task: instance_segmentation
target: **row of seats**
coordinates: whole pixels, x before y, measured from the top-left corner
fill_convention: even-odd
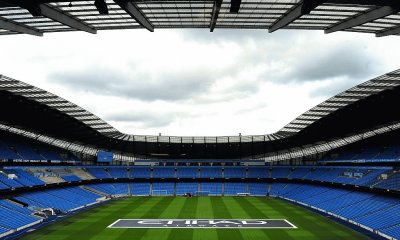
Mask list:
[[[35,143],[26,141],[23,139],[15,139],[11,139],[3,140],[5,139],[0,140],[0,159],[9,159],[16,160],[14,159],[23,160],[44,160],[67,161],[79,161],[78,159],[67,153],[62,156],[58,153],[63,151],[54,147]]]
[[[400,175],[393,171],[391,167],[338,167],[332,166],[328,167],[316,166],[277,166],[269,167],[265,166],[251,167],[236,166],[222,167],[175,167],[167,166],[163,167],[159,166],[155,167],[142,166],[128,167],[112,167],[85,167],[84,169],[94,177],[100,179],[123,178],[144,178],[148,179],[153,178],[172,178],[185,179],[208,178],[212,179],[225,178],[241,178],[239,179],[252,178],[301,179],[316,181],[339,183],[360,186],[370,186],[380,188],[396,190],[400,190]],[[13,187],[20,187],[28,185],[23,184],[18,181],[11,181],[10,183],[0,175],[0,182],[7,186],[0,184],[0,189],[4,189],[8,186]],[[65,181],[80,181],[79,177],[75,176],[68,172],[65,173],[69,175],[61,176]],[[387,179],[382,177],[387,175]]]
[[[400,238],[400,199],[398,198],[377,195],[372,193],[359,192],[341,189],[334,189],[329,187],[300,184],[290,184],[272,183],[271,188],[270,195],[277,196],[293,200],[328,212],[353,221],[377,231],[388,235],[396,239]]]
[[[371,147],[352,151],[348,151],[342,152],[338,154],[334,154],[328,155],[320,160],[327,162],[352,162],[356,161],[365,162],[394,162],[400,160],[400,146],[396,144],[396,145],[387,146],[383,147]]]

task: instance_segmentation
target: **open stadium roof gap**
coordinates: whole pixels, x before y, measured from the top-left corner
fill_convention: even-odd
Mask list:
[[[299,29],[322,30],[326,33],[332,33],[338,31],[345,31],[367,33],[372,33],[379,37],[400,34],[400,3],[395,0],[297,0],[293,1],[285,0],[192,0],[161,0],[157,1],[98,0],[94,1],[56,0],[32,0],[28,2],[20,0],[0,0],[0,35],[19,34],[27,34],[38,36],[51,32],[82,31],[94,34],[99,30],[126,29],[146,29],[152,32],[159,28],[207,28],[212,32],[219,28],[250,29],[265,29],[272,32],[282,29]]]
[[[120,148],[114,151],[120,154],[120,160],[129,160],[134,157],[130,154],[142,149],[146,153],[165,154],[160,148],[167,148],[176,144],[179,152],[187,153],[185,149],[197,144],[203,144],[204,148],[211,147],[217,149],[217,145],[225,144],[227,148],[237,148],[240,153],[242,144],[250,144],[245,151],[257,153],[251,157],[257,157],[259,153],[269,161],[288,159],[301,153],[302,157],[311,153],[323,152],[383,133],[399,129],[399,125],[395,118],[389,118],[380,125],[375,123],[343,133],[332,133],[322,141],[313,135],[315,131],[320,133],[332,121],[340,120],[344,109],[357,109],[363,101],[377,99],[387,95],[396,94],[400,84],[400,71],[396,70],[360,84],[330,98],[307,111],[292,121],[275,133],[260,135],[214,136],[175,136],[135,135],[122,133],[97,116],[75,104],[54,94],[20,81],[0,75],[0,91],[10,99],[15,98],[19,102],[26,102],[32,109],[44,109],[53,126],[53,121],[65,126],[66,131],[37,128],[31,123],[22,123],[8,125],[7,121],[1,121],[0,130],[6,131],[38,140],[65,149],[94,154],[98,151],[105,151],[104,146]],[[296,143],[298,138],[307,138],[305,146],[300,146]],[[257,152],[253,148],[253,144],[257,144]],[[287,149],[282,153],[282,149]]]

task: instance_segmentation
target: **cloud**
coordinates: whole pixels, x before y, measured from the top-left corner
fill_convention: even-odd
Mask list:
[[[163,72],[156,75],[148,74],[133,70],[126,72],[117,70],[90,68],[80,72],[60,72],[54,73],[49,76],[50,80],[74,90],[81,91],[110,96],[117,96],[132,99],[139,99],[143,101],[149,101],[162,100],[169,101],[184,100],[192,97],[195,95],[206,93],[213,83],[214,80],[211,75],[206,72],[199,72],[195,71],[187,72]]]
[[[282,77],[288,80],[303,81],[312,81],[342,77],[346,77],[349,79],[357,79],[369,76],[373,72],[374,62],[379,60],[367,53],[363,47],[358,46],[358,44],[353,43],[344,45],[340,44],[336,46],[324,48],[316,49],[313,51],[300,51],[304,54],[296,54],[296,60],[292,61],[290,67]]]
[[[104,116],[104,120],[112,122],[118,122],[124,124],[133,125],[134,127],[149,128],[159,128],[166,127],[172,123],[176,118],[179,114],[171,112],[167,113],[163,113],[146,111],[127,112],[123,112],[109,113]]]
[[[310,94],[311,97],[319,97],[328,98],[332,97],[357,85],[363,82],[364,82],[364,80],[354,81],[356,80],[351,81],[346,77],[342,78],[339,78],[322,82],[322,86],[320,86],[311,91]]]

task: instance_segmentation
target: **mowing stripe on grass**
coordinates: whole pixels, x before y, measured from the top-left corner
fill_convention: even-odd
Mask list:
[[[211,202],[210,197],[195,197],[198,199],[197,204],[197,209],[195,213],[196,218],[201,219],[211,219],[215,218],[214,215]],[[193,239],[196,240],[207,240],[218,239],[217,229],[194,229],[193,235]]]
[[[143,215],[142,214],[141,218],[146,219],[155,219],[159,218],[162,214],[174,200],[174,197],[160,197],[160,200]],[[138,239],[142,239],[148,230],[149,229],[135,229],[135,231],[131,231],[131,229],[127,229],[120,233],[119,236],[115,239],[122,240],[131,239],[133,236],[135,240]]]
[[[238,197],[233,199],[237,200],[236,201],[241,207],[250,217],[255,219],[260,218],[267,218],[265,219],[271,218],[269,215],[261,211],[256,207],[255,207],[253,203],[249,201],[246,197]],[[267,237],[271,239],[278,239],[277,236],[280,239],[292,239],[286,230],[278,229],[260,229],[265,235]],[[271,217],[274,218],[276,217]]]
[[[113,220],[115,216],[119,216],[127,213],[127,209],[133,209],[140,208],[142,204],[148,200],[146,199],[137,198],[132,201],[123,201],[115,200],[115,202],[110,202],[104,209],[101,213],[106,213],[105,215],[101,214],[99,215],[98,212],[91,214],[94,217],[90,218],[86,218],[82,219],[81,225],[85,227],[80,229],[80,231],[71,232],[67,239],[78,239],[82,237],[82,233],[90,233],[95,235],[104,230],[108,223]],[[88,219],[95,220],[95,221],[87,223]],[[98,215],[95,219],[96,215]]]
[[[191,218],[195,217],[198,203],[198,197],[193,197],[195,198],[186,198],[183,206],[180,211],[178,216],[176,217],[179,219]],[[167,240],[171,240],[184,239],[188,240],[193,238],[194,229],[178,229],[180,230],[173,229],[170,233]]]
[[[222,197],[211,197],[212,208],[214,213],[214,217],[217,219],[231,219],[232,217],[227,207],[222,200]],[[218,238],[221,239],[243,239],[242,235],[238,229],[217,229]]]

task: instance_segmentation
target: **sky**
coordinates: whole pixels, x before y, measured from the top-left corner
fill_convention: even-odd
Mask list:
[[[40,37],[24,35],[0,36],[0,74],[31,84],[56,94],[90,111],[109,123],[123,133],[142,135],[201,136],[251,135],[274,133],[301,114],[321,102],[355,85],[399,68],[400,51],[398,47],[399,37],[377,38],[373,35],[342,32],[326,35],[321,31],[281,30],[269,35],[266,30],[229,30],[217,29],[211,34],[208,29],[186,29],[164,30],[156,29],[154,33],[143,30],[123,30],[99,31],[96,35],[80,32],[50,33]]]

